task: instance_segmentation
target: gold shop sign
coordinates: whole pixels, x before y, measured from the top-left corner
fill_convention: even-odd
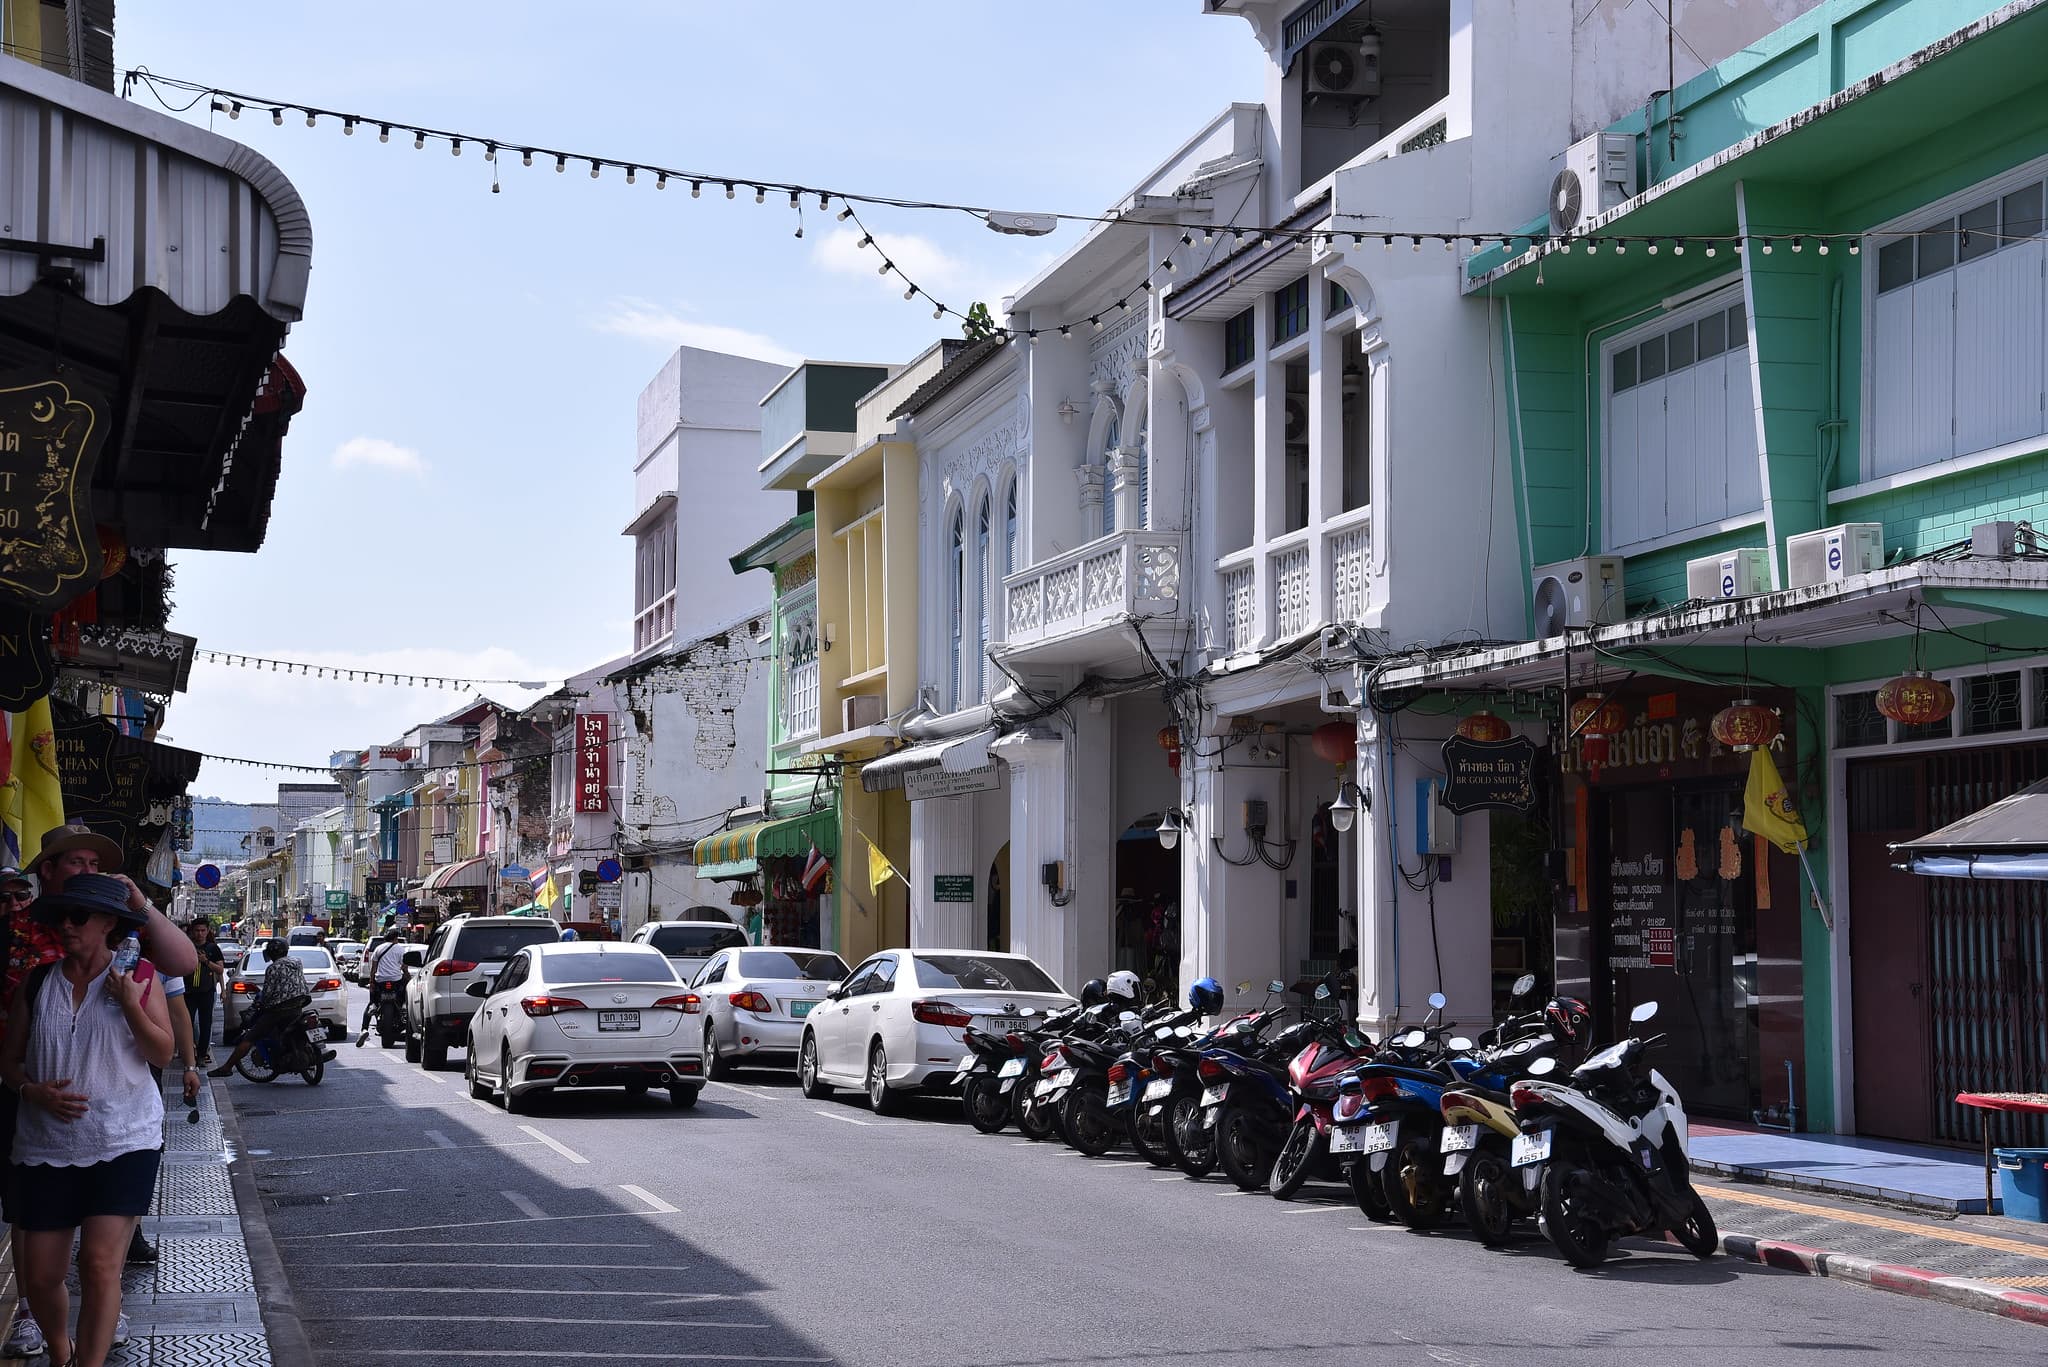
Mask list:
[[[42,613],[54,612],[96,585],[101,575],[101,555],[91,512],[91,488],[96,459],[107,425],[103,400],[57,379],[0,380],[0,593]]]

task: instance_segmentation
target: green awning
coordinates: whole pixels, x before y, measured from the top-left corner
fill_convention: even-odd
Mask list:
[[[755,823],[712,835],[698,841],[693,852],[698,878],[723,879],[743,877],[758,873],[761,858],[805,858],[814,846],[829,859],[837,856],[837,811],[830,806],[799,815]]]

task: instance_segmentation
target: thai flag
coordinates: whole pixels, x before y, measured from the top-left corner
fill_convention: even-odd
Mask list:
[[[815,893],[820,890],[831,870],[830,863],[813,842],[801,876],[801,881],[806,893]]]

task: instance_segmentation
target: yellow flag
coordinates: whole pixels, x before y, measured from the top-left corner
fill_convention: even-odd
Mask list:
[[[12,742],[12,769],[7,782],[5,823],[23,861],[34,857],[48,831],[64,824],[61,783],[56,766],[53,720],[47,696],[9,719]]]
[[[1809,834],[1767,748],[1760,747],[1752,752],[1751,768],[1745,791],[1743,825],[1750,833],[1763,837],[1783,853],[1796,852],[1807,840]]]
[[[901,878],[903,876],[873,841],[863,833],[868,849],[868,876],[871,892],[877,891],[892,875]]]
[[[540,888],[534,896],[534,902],[544,909],[552,910],[560,896],[552,870],[545,878]]]

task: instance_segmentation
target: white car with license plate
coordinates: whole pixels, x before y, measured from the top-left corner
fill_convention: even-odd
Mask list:
[[[349,1023],[343,982],[332,955],[322,946],[292,946],[287,954],[304,972],[313,1008],[326,1026],[331,1038],[339,1038],[348,1033]],[[254,1011],[269,962],[253,952],[225,975],[222,1010],[223,1030],[231,1033],[240,1030]]]
[[[543,943],[515,951],[492,981],[473,984],[466,993],[479,1004],[467,1027],[467,1077],[472,1098],[494,1098],[509,1111],[524,1111],[536,1092],[617,1086],[636,1096],[663,1087],[677,1108],[694,1106],[704,1079],[700,997],[679,979],[666,956],[644,945],[580,941]]]
[[[421,1062],[429,1071],[446,1067],[449,1047],[463,1044],[476,1002],[468,990],[476,983],[493,981],[515,953],[528,946],[559,941],[561,931],[554,921],[543,918],[496,916],[459,916],[442,923],[427,946],[423,966],[407,976],[404,990],[407,1021],[411,1027],[405,1047],[406,1062]]]
[[[799,1085],[807,1097],[821,1097],[837,1086],[862,1089],[874,1111],[887,1112],[901,1092],[942,1089],[954,1083],[966,1049],[964,1031],[969,1026],[1000,1035],[1025,1028],[1027,1006],[1041,1016],[1074,1003],[1043,968],[1026,956],[967,950],[901,949],[881,952],[864,961],[806,1017],[798,1058]]]
[[[690,985],[704,1001],[704,1050],[708,1077],[722,1078],[737,1061],[767,1058],[792,1063],[798,1054],[805,1020],[834,985],[848,977],[848,968],[837,954],[819,948],[779,947],[721,948],[699,971]]]

